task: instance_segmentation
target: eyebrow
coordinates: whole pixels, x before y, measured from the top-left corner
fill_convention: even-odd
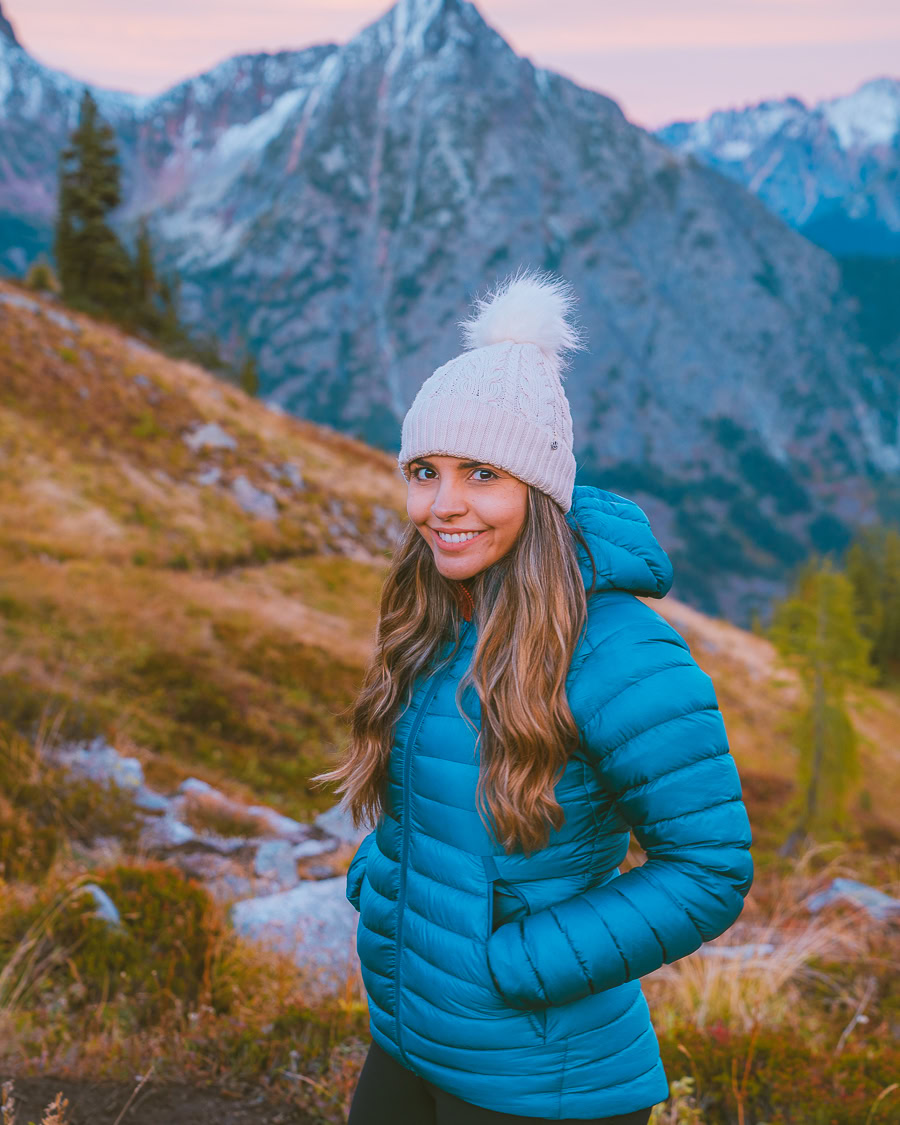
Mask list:
[[[458,467],[461,469],[469,469],[481,467],[487,467],[487,463],[479,461],[465,461],[460,463]],[[435,467],[425,458],[417,458],[410,464],[422,464],[431,467]]]

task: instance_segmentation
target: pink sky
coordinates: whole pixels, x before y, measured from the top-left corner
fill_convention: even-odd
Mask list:
[[[711,110],[795,94],[807,102],[849,92],[865,80],[883,75],[900,77],[900,0],[552,0],[484,0],[476,5],[483,16],[521,55],[616,99],[629,119],[650,129],[673,120],[707,115]],[[133,0],[0,0],[23,45],[38,59],[98,85],[153,94],[234,54],[345,41],[391,6],[389,0],[252,0]]]

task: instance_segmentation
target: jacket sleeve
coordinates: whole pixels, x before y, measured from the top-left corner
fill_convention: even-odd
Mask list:
[[[359,897],[367,854],[375,834],[374,828],[361,841],[348,867],[346,879],[346,898],[357,911],[359,911]]]
[[[488,940],[488,961],[497,989],[511,1007],[528,1009],[568,1003],[641,977],[691,953],[729,928],[740,914],[754,876],[751,831],[737,771],[711,679],[697,666],[680,634],[672,630],[669,636],[636,641],[615,655],[615,664],[628,678],[583,724],[583,749],[626,826],[630,827],[647,856],[646,861],[600,886],[498,928]],[[591,654],[598,683],[609,678],[609,655],[604,670]]]

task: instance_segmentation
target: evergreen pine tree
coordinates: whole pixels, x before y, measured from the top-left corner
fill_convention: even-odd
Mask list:
[[[252,353],[248,353],[245,358],[239,373],[239,385],[247,394],[253,397],[257,396],[259,392],[259,382],[258,371],[256,361]]]
[[[800,571],[792,596],[776,606],[769,635],[783,660],[796,668],[805,689],[806,704],[796,722],[796,744],[799,754],[799,803],[795,803],[796,825],[782,847],[781,855],[791,855],[804,837],[840,833],[848,827],[848,803],[854,785],[859,779],[857,737],[843,702],[848,684],[870,682],[873,677],[869,659],[869,644],[859,632],[854,614],[852,585],[845,574],[833,571],[830,559],[821,560],[813,559]]]
[[[59,204],[54,249],[64,300],[92,311],[105,311],[115,315],[127,311],[132,291],[132,264],[124,247],[106,220],[108,213],[120,204],[120,176],[113,130],[101,118],[97,105],[89,90],[85,87],[80,106],[79,122],[60,157],[58,194]]]
[[[91,91],[85,88],[81,101],[79,121],[59,159],[59,202],[53,247],[63,300],[90,313],[104,313],[130,330],[140,329],[168,353],[186,357],[219,372],[226,369],[215,337],[192,338],[178,318],[180,280],[177,275],[160,277],[155,264],[147,216],[139,221],[134,262],[107,221],[108,214],[121,203],[120,178],[114,132],[102,119]],[[254,372],[248,369],[246,376],[248,387],[253,384]]]
[[[177,309],[180,286],[180,279],[175,275],[172,279],[164,276],[159,283],[159,289],[162,308],[159,336],[162,343],[170,347],[181,341],[183,334],[178,315]]]
[[[160,288],[156,273],[151,242],[146,216],[141,216],[136,242],[136,250],[134,270],[135,296],[135,310],[139,321],[152,332],[158,331],[161,318],[156,307],[155,301]]]
[[[895,528],[881,525],[861,529],[847,550],[844,564],[846,573],[853,586],[855,603],[861,633],[872,642],[871,661],[878,671],[880,681],[900,680],[900,532]]]

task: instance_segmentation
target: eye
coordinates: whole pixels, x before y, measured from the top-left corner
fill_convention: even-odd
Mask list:
[[[499,479],[497,474],[490,470],[483,468],[474,470],[475,474],[488,474],[483,477],[476,477],[476,479],[482,480]]]
[[[434,474],[435,470],[430,466],[425,465],[421,465],[414,468],[412,474],[413,478],[417,480],[425,480],[432,479],[431,477],[423,476],[422,473],[430,473]]]

